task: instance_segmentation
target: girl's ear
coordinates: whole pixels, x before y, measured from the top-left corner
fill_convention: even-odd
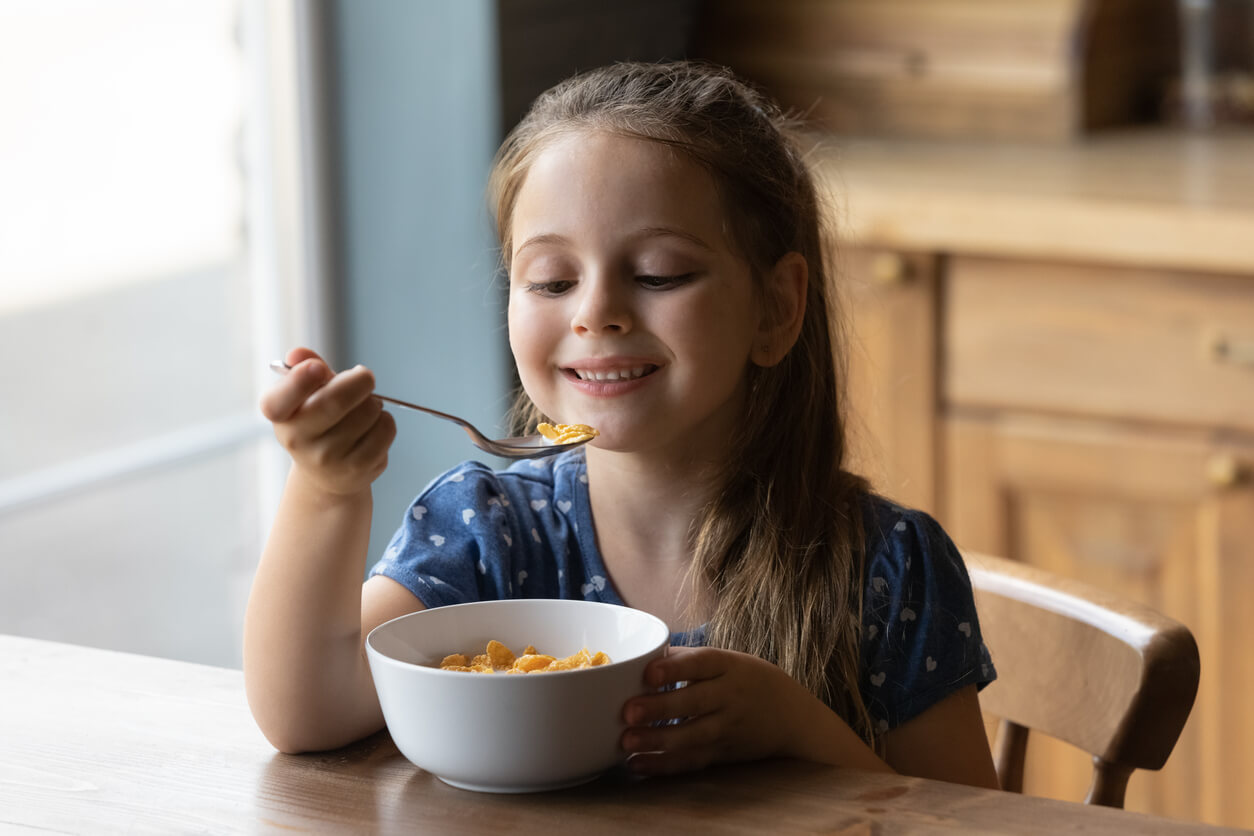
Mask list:
[[[798,338],[805,313],[808,281],[808,265],[804,256],[797,252],[789,252],[778,261],[767,277],[763,302],[763,311],[757,336],[750,357],[753,363],[761,367],[771,367],[781,362]]]

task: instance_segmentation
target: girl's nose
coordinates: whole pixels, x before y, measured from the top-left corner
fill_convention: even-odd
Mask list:
[[[606,333],[625,333],[631,329],[632,319],[628,295],[612,276],[585,279],[581,284],[577,307],[572,318],[572,330],[578,335],[598,335]]]

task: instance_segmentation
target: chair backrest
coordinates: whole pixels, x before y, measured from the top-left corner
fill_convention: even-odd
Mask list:
[[[1080,582],[1061,577],[1022,563],[977,553],[964,554],[974,589],[982,632],[999,677],[981,693],[982,710],[1001,718],[994,754],[1003,789],[1021,793],[1028,730],[1034,730],[1075,745],[1093,757],[1094,775],[1085,803],[1122,807],[1128,779],[1135,769],[1161,769],[1173,749],[1194,702],[1201,668],[1197,645],[1188,628],[1149,608]]]

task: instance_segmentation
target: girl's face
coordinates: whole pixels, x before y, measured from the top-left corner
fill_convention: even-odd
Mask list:
[[[664,145],[603,132],[583,132],[557,139],[536,157],[517,198],[514,212],[508,321],[511,347],[526,391],[542,412],[559,422],[591,424],[601,432],[595,446],[620,451],[668,451],[687,456],[710,456],[724,449],[743,409],[745,374],[759,329],[759,310],[748,264],[733,252],[725,236],[724,216],[713,180],[703,168]]]

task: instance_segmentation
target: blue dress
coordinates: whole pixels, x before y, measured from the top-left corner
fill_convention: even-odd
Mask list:
[[[584,452],[578,450],[547,458],[523,461],[499,472],[477,462],[465,462],[437,478],[414,500],[384,554],[369,574],[387,576],[404,586],[429,608],[472,601],[517,598],[568,598],[624,605],[611,581],[596,541]],[[949,537],[930,516],[869,496],[864,509],[867,542],[860,689],[879,732],[897,727],[959,689],[972,684],[982,687],[997,676],[981,635],[966,567]],[[672,635],[672,645],[703,645],[704,629]]]

